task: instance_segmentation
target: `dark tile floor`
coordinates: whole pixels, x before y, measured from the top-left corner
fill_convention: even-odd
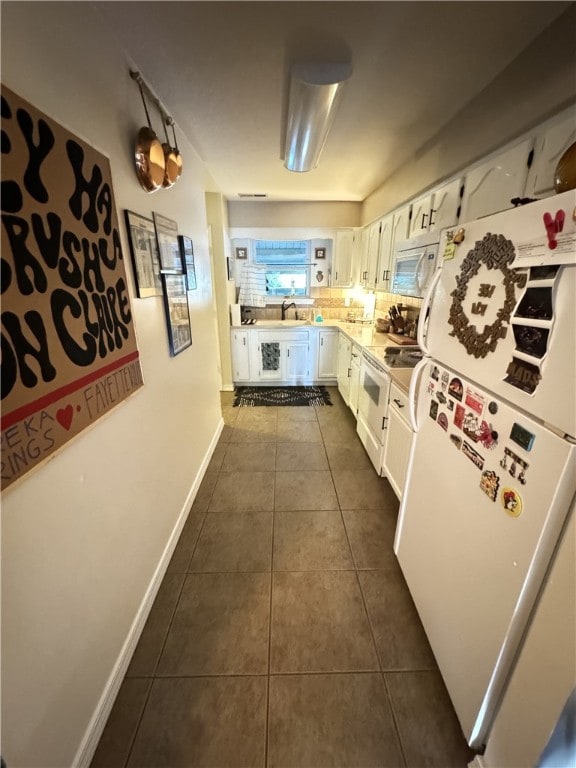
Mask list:
[[[472,760],[392,549],[398,503],[388,483],[376,475],[355,433],[355,421],[336,390],[331,390],[334,407],[232,408],[232,393],[222,393],[225,428],[195,501],[95,755],[91,768],[177,768],[181,766],[301,768],[389,766],[395,768],[463,768]]]

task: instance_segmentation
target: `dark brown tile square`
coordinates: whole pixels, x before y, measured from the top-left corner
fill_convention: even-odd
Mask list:
[[[370,460],[362,444],[357,440],[352,440],[345,442],[331,443],[325,441],[325,446],[331,471],[332,470],[346,469],[351,470],[362,469],[367,470],[373,468]]]
[[[322,443],[322,436],[317,421],[295,421],[279,419],[277,427],[277,438],[278,442],[315,443]]]
[[[398,565],[392,563],[387,570],[359,572],[361,587],[365,600],[381,664],[382,670],[403,670],[436,669],[436,663],[418,614]]]
[[[124,768],[129,755],[132,744],[152,683],[152,679],[124,679],[92,760],[90,768]]]
[[[308,675],[272,676],[270,682],[269,744],[268,764],[270,768],[284,768],[288,766],[300,768],[320,768],[338,766],[348,766],[352,768],[366,768],[370,766],[389,766],[395,768],[404,765],[388,699],[381,674],[342,674],[337,675]]]
[[[393,545],[397,521],[397,514],[389,509],[380,509],[366,510],[346,510],[342,512],[355,563],[358,569],[365,569],[384,568],[392,562],[396,564],[396,557],[393,550]]]
[[[271,652],[271,672],[302,672],[373,671],[379,668],[370,630],[355,572],[345,571],[333,572],[273,573]]]
[[[341,509],[376,509],[397,508],[397,497],[386,479],[378,476],[373,469],[363,470],[345,470],[341,469],[332,471],[335,486]]]
[[[331,473],[327,471],[286,471],[276,473],[275,510],[279,511],[298,510],[334,510],[339,508]]]
[[[282,421],[309,422],[307,421],[315,422],[317,421],[316,412],[314,407],[306,406],[288,406],[284,407],[279,407],[277,412],[278,422]]]
[[[221,467],[222,471],[275,471],[275,465],[276,445],[268,443],[259,443],[255,442],[248,446],[243,443],[230,443],[226,452],[225,458]]]
[[[271,511],[274,507],[274,488],[275,472],[248,471],[237,471],[233,472],[220,472],[209,507],[210,512],[240,511]]]
[[[240,514],[234,512],[230,513],[208,513],[189,568],[190,572],[258,571],[270,571],[272,555],[272,512],[244,512]]]
[[[319,470],[328,470],[329,468],[325,450],[322,443],[278,443],[276,450],[276,471]]]
[[[467,745],[444,684],[438,671],[421,671],[384,674],[389,691],[408,768],[420,768],[425,765],[434,768],[466,768],[475,755]]]
[[[267,672],[270,599],[270,575],[258,573],[228,573],[224,574],[196,574],[187,576],[157,670],[157,676],[260,674]]]
[[[177,603],[184,580],[184,574],[166,573],[161,585],[131,660],[127,673],[127,677],[153,677],[162,649]]]
[[[277,424],[276,408],[272,407],[270,408],[243,408],[239,409],[239,415],[234,426],[231,441],[235,443],[272,442],[276,442]]]
[[[225,677],[221,678],[201,678],[155,679],[128,764],[132,768],[225,768],[229,767],[264,768],[266,737],[266,703],[267,677]]]
[[[274,523],[274,570],[283,571],[326,570],[348,570],[354,568],[340,511],[291,511],[276,513]]]

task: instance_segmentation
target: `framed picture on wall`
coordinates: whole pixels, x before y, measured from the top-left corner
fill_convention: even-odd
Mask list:
[[[248,257],[248,251],[247,247],[236,247],[235,250],[235,258],[237,259],[246,260]]]
[[[152,220],[125,209],[125,219],[128,235],[129,244],[138,297],[143,298],[162,295],[162,286],[160,278],[160,263],[154,223]]]
[[[178,236],[178,228],[177,223],[157,213],[153,213],[154,222],[160,258],[161,271],[164,272],[181,274],[183,272],[182,259],[180,252],[180,246]]]
[[[194,258],[193,245],[192,241],[189,237],[180,235],[179,238],[180,249],[182,264],[186,277],[187,289],[188,291],[195,290],[197,286]]]
[[[171,356],[175,356],[191,345],[192,341],[189,310],[186,288],[186,279],[184,274],[162,273],[163,290],[170,350]]]
[[[315,248],[315,258],[318,259],[325,259],[326,257],[326,248],[320,247],[322,248]]]

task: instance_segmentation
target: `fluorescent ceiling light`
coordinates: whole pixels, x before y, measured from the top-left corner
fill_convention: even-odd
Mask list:
[[[284,162],[285,166],[289,171],[303,172],[311,170],[316,167],[329,130],[342,95],[344,82],[351,76],[352,64],[344,63],[323,64],[317,63],[301,63],[292,66]]]

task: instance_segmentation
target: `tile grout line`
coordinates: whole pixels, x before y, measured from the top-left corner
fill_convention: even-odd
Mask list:
[[[393,700],[391,695],[385,673],[381,671],[381,676],[384,688],[386,692],[392,716],[400,750],[404,763],[404,767],[407,768],[408,764],[406,757],[404,746],[401,736],[396,712],[394,706]]]
[[[269,609],[268,646],[267,675],[266,710],[265,719],[265,745],[264,766],[268,766],[269,760],[269,731],[270,709],[270,692],[271,670],[271,652],[272,618],[273,588],[274,545],[275,523],[275,502],[276,480],[277,446],[277,440],[275,446],[275,468],[273,482],[272,526],[272,533],[270,559],[270,586]]]

